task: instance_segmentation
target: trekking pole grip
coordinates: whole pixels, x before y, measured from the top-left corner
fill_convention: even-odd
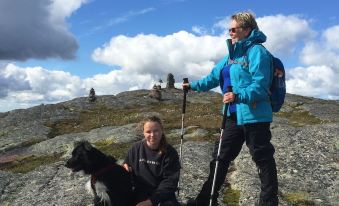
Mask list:
[[[221,128],[221,129],[225,129],[226,120],[227,118],[227,114],[229,106],[230,103],[226,103],[225,105],[224,103],[223,118]],[[228,86],[227,88],[227,92],[232,92],[232,86]]]
[[[184,97],[183,101],[182,110],[182,114],[185,114],[186,106],[186,97],[188,90],[188,88],[184,88],[183,91],[184,91],[184,95],[183,99]],[[183,78],[183,83],[189,83],[188,78]]]

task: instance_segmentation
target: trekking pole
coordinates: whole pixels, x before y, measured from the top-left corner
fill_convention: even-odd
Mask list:
[[[210,199],[209,206],[212,206],[213,197],[215,186],[215,184],[217,172],[219,161],[220,152],[222,140],[226,122],[228,107],[229,107],[229,103],[228,103],[224,105],[223,118],[221,126],[221,129],[219,141],[218,150],[217,154],[215,167],[213,181],[210,197]],[[231,92],[232,91],[232,87],[230,86],[227,87],[227,92]]]
[[[183,88],[184,93],[183,100],[182,109],[182,113],[181,130],[181,134],[179,155],[180,157],[180,163],[181,167],[180,171],[182,168],[182,147],[183,143],[184,127],[184,119],[186,107],[186,97],[188,90],[188,88]],[[178,190],[177,193],[179,197],[180,187],[180,177],[179,175],[178,188],[177,186]],[[183,83],[189,83],[188,80],[188,78],[184,78],[183,81]]]

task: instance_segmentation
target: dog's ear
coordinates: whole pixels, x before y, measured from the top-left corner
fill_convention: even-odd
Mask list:
[[[89,151],[92,150],[93,147],[92,146],[88,141],[84,141],[83,144],[83,145],[85,149],[85,150]]]

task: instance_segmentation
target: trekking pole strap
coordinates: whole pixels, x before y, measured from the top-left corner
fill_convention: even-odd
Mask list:
[[[185,114],[186,106],[186,98],[188,90],[188,88],[185,88],[183,89],[184,93],[183,101],[182,110],[182,114]],[[188,80],[188,78],[184,78],[183,81],[183,83],[189,83]]]
[[[223,117],[222,124],[220,128],[223,129],[225,129],[226,120],[227,118],[227,114],[229,106],[230,103],[228,103],[224,105],[223,113]],[[232,87],[230,86],[227,87],[227,92],[232,92]]]

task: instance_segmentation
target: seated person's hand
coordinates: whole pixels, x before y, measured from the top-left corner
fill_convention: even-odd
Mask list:
[[[152,201],[148,199],[146,200],[141,202],[136,205],[137,206],[153,206],[152,202],[150,202]]]
[[[126,164],[123,164],[124,169],[128,172],[131,172],[131,167],[129,167],[129,165],[125,163]]]

